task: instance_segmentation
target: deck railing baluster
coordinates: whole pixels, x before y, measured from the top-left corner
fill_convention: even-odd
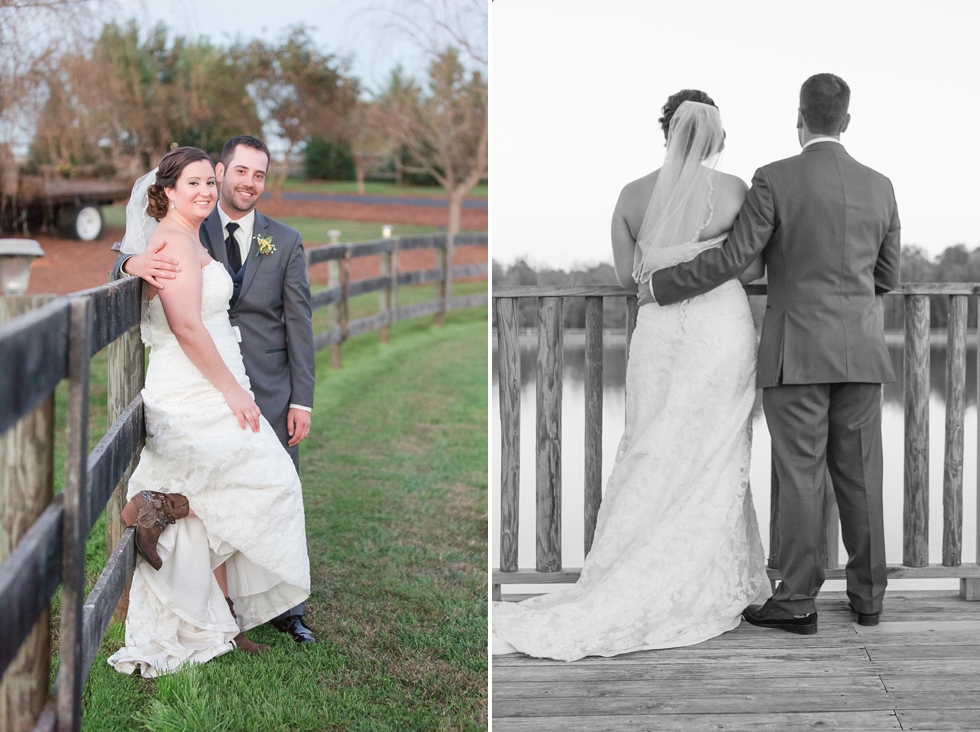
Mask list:
[[[905,343],[904,366],[905,442],[903,536],[903,565],[911,567],[923,567],[928,565],[928,530],[929,416],[928,412],[930,347],[929,338],[930,309],[928,295],[907,295],[905,299]]]
[[[975,521],[977,542],[976,540],[975,562],[980,566],[980,404],[978,404],[977,413],[977,455],[976,488],[976,506]],[[960,578],[960,595],[962,599],[970,601],[980,601],[980,579],[972,578]],[[980,297],[975,290],[978,318],[976,336],[977,360],[977,368],[975,376],[977,388],[978,400],[980,402]]]
[[[518,564],[519,495],[520,491],[520,403],[521,371],[519,337],[519,300],[515,298],[500,298],[495,302],[498,334],[499,402],[501,451],[500,562],[501,571],[516,571]]]
[[[585,356],[585,459],[584,486],[584,550],[586,557],[591,549],[598,513],[602,498],[602,421],[603,399],[603,303],[602,297],[586,297],[585,301],[586,309]]]
[[[953,295],[950,299],[946,364],[944,480],[943,485],[943,557],[942,562],[944,566],[960,566],[962,550],[964,433],[966,365],[967,296]]]
[[[538,341],[536,387],[537,422],[536,437],[536,567],[538,572],[555,572],[561,570],[561,458],[562,422],[561,417],[563,361],[563,297],[541,297],[538,304]]]

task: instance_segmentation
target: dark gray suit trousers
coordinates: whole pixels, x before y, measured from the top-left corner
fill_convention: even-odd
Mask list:
[[[867,383],[838,383],[826,384],[784,385],[763,389],[763,405],[772,440],[774,462],[779,484],[779,525],[780,541],[778,560],[782,579],[772,601],[787,613],[802,614],[815,611],[815,598],[825,578],[821,553],[823,502],[828,468],[839,509],[843,542],[848,555],[846,567],[847,594],[855,610],[862,613],[880,612],[887,581],[882,502],[881,384]]]

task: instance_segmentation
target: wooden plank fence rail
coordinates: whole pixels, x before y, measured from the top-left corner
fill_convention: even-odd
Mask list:
[[[565,298],[586,298],[585,507],[585,553],[590,552],[601,498],[603,298],[625,298],[627,309],[627,353],[639,310],[634,292],[612,285],[558,285],[550,286],[513,286],[492,288],[497,327],[501,441],[500,565],[492,571],[492,598],[500,599],[503,584],[563,584],[577,581],[581,570],[561,565],[561,474],[562,306]],[[980,539],[972,562],[962,563],[963,481],[968,299],[972,297],[980,303],[980,283],[903,283],[885,297],[903,299],[905,319],[904,377],[905,401],[903,563],[887,567],[891,579],[960,578],[960,596],[965,600],[980,601]],[[520,498],[520,395],[519,299],[538,299],[538,343],[536,385],[536,567],[519,567],[517,542]],[[948,297],[945,437],[943,483],[943,563],[930,562],[928,549],[929,361],[929,298]],[[835,503],[829,498],[825,506],[827,579],[845,579],[838,555],[839,519]],[[778,480],[772,471],[769,579],[780,579],[774,556],[778,549]],[[746,286],[749,297],[766,296],[766,285]],[[978,499],[974,517],[980,534],[980,461],[978,457]],[[980,393],[980,357],[975,377]],[[978,449],[980,453],[980,427],[978,423]],[[976,343],[980,352],[980,331]]]
[[[117,608],[126,609],[124,596],[135,565],[134,529],[125,529],[119,520],[128,480],[146,437],[142,396],[144,351],[139,335],[142,296],[140,280],[129,278],[45,302],[18,303],[28,311],[0,325],[0,436],[6,437],[35,417],[38,410],[50,412],[41,428],[53,429],[53,393],[62,379],[68,378],[65,489],[51,500],[50,487],[35,516],[9,537],[10,552],[0,550],[0,715],[0,730],[74,732],[80,728],[84,684],[106,630]],[[315,336],[316,347],[338,346],[346,339],[371,330],[386,329],[395,321],[488,304],[486,293],[448,298],[452,278],[487,275],[487,264],[451,266],[452,246],[487,245],[487,234],[462,234],[447,242],[446,235],[386,239],[360,244],[317,247],[306,250],[307,265],[325,261],[331,264],[331,286],[312,295],[314,308],[330,307],[335,315],[329,329]],[[88,453],[89,364],[93,355],[109,347],[109,428],[96,447]],[[91,593],[85,597],[85,543],[102,510],[107,510],[107,563]],[[59,667],[54,687],[47,689],[50,639],[47,629],[48,605],[60,583],[62,590]],[[440,268],[401,273],[396,270],[399,249],[434,248],[443,255]],[[427,282],[441,283],[437,298],[428,302],[397,307],[397,286]],[[351,321],[348,315],[348,298],[379,291],[379,313]],[[350,260],[372,255],[382,256],[381,276],[350,282]],[[33,680],[11,665],[27,651],[35,654]],[[3,511],[37,498],[4,494]],[[17,470],[16,461],[24,456],[3,453],[5,471]],[[24,641],[41,633],[39,649]],[[6,482],[3,490],[20,490],[15,482]],[[48,441],[46,459],[53,455],[53,439]],[[19,521],[3,522],[5,532]],[[23,698],[32,699],[25,712]]]
[[[441,325],[448,311],[487,305],[487,296],[482,294],[451,297],[452,280],[461,278],[487,276],[488,264],[451,265],[453,247],[487,245],[487,233],[463,233],[450,237],[445,234],[409,237],[392,237],[352,244],[334,244],[312,247],[305,251],[307,266],[328,262],[329,286],[312,294],[311,303],[313,310],[329,307],[328,327],[313,337],[315,350],[331,347],[331,367],[341,367],[341,345],[345,340],[370,331],[379,330],[382,343],[387,341],[390,326],[399,321],[430,315],[436,316],[436,323]],[[398,252],[414,249],[435,249],[437,267],[404,272],[398,272]],[[437,284],[436,300],[398,307],[398,287],[430,283]],[[349,299],[373,292],[379,292],[379,312],[362,318],[350,320]],[[350,282],[350,266],[353,259],[379,255],[381,259],[379,275]]]

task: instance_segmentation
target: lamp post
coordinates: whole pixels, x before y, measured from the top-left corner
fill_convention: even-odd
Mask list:
[[[44,256],[44,252],[37,241],[28,239],[0,239],[0,287],[7,296],[19,296],[24,294],[28,287],[31,264],[34,258]]]

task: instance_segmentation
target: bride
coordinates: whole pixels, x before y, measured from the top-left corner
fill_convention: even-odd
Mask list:
[[[662,307],[654,303],[648,282],[652,272],[692,258],[702,250],[720,245],[732,227],[747,190],[742,180],[715,170],[725,137],[717,107],[704,92],[685,90],[669,98],[660,121],[667,139],[665,162],[660,169],[624,187],[613,216],[612,233],[614,259],[620,283],[637,282],[640,308],[631,344],[626,380],[626,427],[600,509],[592,548],[576,585],[518,603],[493,603],[493,654],[520,651],[533,656],[570,661],[591,655],[610,656],[636,651],[694,645],[737,627],[744,608],[771,595],[761,541],[749,489],[750,415],[755,395],[756,334],[742,285],[735,279],[689,301]],[[740,278],[745,283],[760,277],[764,269],[760,259]]]
[[[237,648],[255,653],[269,648],[247,640],[242,631],[267,621],[308,598],[310,582],[301,487],[294,465],[252,398],[238,343],[226,313],[233,283],[225,267],[209,256],[197,237],[200,224],[218,200],[214,167],[206,152],[185,146],[168,152],[157,169],[137,181],[127,211],[127,231],[121,250],[135,255],[152,243],[166,241],[165,249],[184,266],[163,291],[147,285],[142,338],[151,349],[143,396],[148,441],[130,481],[124,522],[137,524],[138,559],[132,580],[124,646],[107,660],[116,670],[128,674],[138,669],[147,678],[174,671],[188,663],[200,663]]]

